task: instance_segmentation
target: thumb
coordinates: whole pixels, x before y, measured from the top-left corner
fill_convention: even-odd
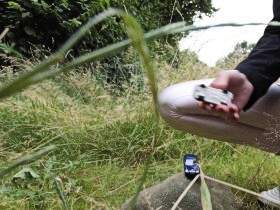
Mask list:
[[[220,89],[227,89],[229,84],[230,75],[224,72],[221,72],[214,80],[210,85],[212,87]]]

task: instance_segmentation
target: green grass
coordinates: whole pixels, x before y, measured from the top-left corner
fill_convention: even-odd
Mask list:
[[[11,176],[7,176],[1,181],[0,192],[1,198],[0,209],[61,209],[61,203],[53,184],[55,175],[62,179],[65,196],[70,209],[118,209],[124,201],[135,194],[141,177],[143,173],[145,160],[153,152],[151,163],[144,186],[150,186],[163,180],[171,175],[182,171],[182,156],[186,153],[194,153],[200,156],[205,174],[257,191],[267,189],[280,183],[280,159],[272,155],[266,164],[259,166],[269,154],[252,148],[213,141],[174,130],[161,121],[159,127],[159,136],[156,145],[152,145],[155,125],[155,117],[152,112],[153,108],[152,99],[149,93],[145,90],[136,90],[128,85],[121,97],[113,95],[110,90],[99,85],[93,75],[73,73],[61,76],[29,88],[23,92],[0,102],[0,169],[4,169],[9,162],[30,151],[52,144],[57,145],[59,149],[38,161],[30,165],[40,176],[40,180],[31,183],[15,184],[11,181]],[[158,62],[157,66],[160,83],[160,87],[187,78],[193,79],[212,76],[216,70],[207,68],[188,55],[188,61],[175,70],[164,62]],[[239,198],[245,200],[249,207],[244,208],[250,209],[252,198],[239,194]]]
[[[155,183],[180,170],[181,166],[181,157],[186,153],[195,153],[199,155],[206,173],[226,180],[239,182],[247,179],[245,186],[259,190],[262,186],[263,181],[257,179],[265,177],[262,173],[269,171],[278,175],[278,159],[271,157],[268,167],[260,165],[267,154],[251,149],[212,141],[175,131],[159,121],[157,105],[158,81],[162,87],[167,83],[174,82],[178,79],[189,80],[213,75],[214,69],[210,71],[192,55],[184,57],[181,67],[174,69],[161,60],[157,64],[158,71],[154,70],[154,59],[151,59],[145,41],[157,38],[169,34],[192,30],[199,30],[213,27],[234,26],[241,26],[245,24],[224,24],[198,27],[194,26],[186,26],[185,22],[170,24],[150,32],[143,34],[141,27],[134,18],[121,11],[113,9],[109,9],[92,18],[74,34],[70,38],[57,52],[30,68],[23,68],[26,72],[10,83],[4,81],[15,77],[10,73],[1,75],[1,80],[5,82],[0,89],[0,99],[6,98],[0,104],[0,120],[1,124],[0,133],[1,142],[0,159],[0,167],[9,171],[11,167],[19,164],[10,164],[25,154],[31,154],[48,145],[55,145],[57,149],[47,156],[29,165],[40,174],[40,180],[25,180],[21,182],[13,182],[11,176],[3,178],[0,192],[2,196],[1,209],[15,209],[19,208],[32,209],[82,209],[117,209],[127,199],[131,196],[135,198],[143,186],[148,186]],[[147,81],[137,85],[137,80],[133,82],[137,86],[126,84],[120,92],[109,87],[105,90],[97,82],[100,77],[87,74],[69,73],[73,69],[78,68],[83,64],[99,60],[127,48],[131,43],[137,52],[146,75]],[[63,62],[66,54],[86,33],[91,27],[111,16],[122,16],[129,39],[105,47],[83,55],[68,62]],[[269,176],[265,181],[272,180],[268,184],[280,183],[274,176]],[[61,77],[43,82],[46,78],[52,78],[60,73],[68,73]],[[237,180],[229,175],[240,173]],[[240,167],[240,162],[245,163],[247,167]],[[247,25],[259,25],[259,23],[248,23]],[[145,89],[149,84],[150,92]],[[119,92],[118,96],[111,93]],[[253,173],[251,167],[257,170]],[[236,154],[240,155],[235,159]]]

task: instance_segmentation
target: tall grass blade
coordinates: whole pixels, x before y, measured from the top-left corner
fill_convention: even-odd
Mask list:
[[[150,161],[151,160],[147,160],[145,165],[144,167],[144,171],[141,177],[140,178],[139,183],[137,187],[136,192],[133,197],[130,203],[130,209],[135,209],[137,200],[138,197],[143,188],[143,186],[145,182],[149,171]]]
[[[187,194],[191,188],[196,182],[200,176],[201,175],[197,175],[188,185],[182,193],[178,198],[172,207],[171,210],[176,210],[176,209],[180,203]]]
[[[59,177],[55,177],[54,182],[54,186],[57,193],[62,203],[63,208],[64,210],[68,210],[69,208],[67,202],[65,198],[65,196],[63,192],[63,188],[62,181]]]
[[[200,172],[201,183],[200,190],[201,194],[201,198],[202,208],[204,210],[212,210],[211,194],[210,193],[207,185],[205,181],[205,176],[202,170],[202,168]]]
[[[6,35],[9,31],[11,29],[8,28],[6,28],[1,32],[0,37],[0,44],[2,40]]]
[[[137,21],[136,20],[136,19],[131,16],[125,14],[124,19],[127,29],[127,33],[129,37],[132,41],[133,46],[136,50],[140,58],[141,63],[143,68],[145,71],[148,78],[150,89],[152,93],[153,97],[153,101],[155,106],[155,111],[157,119],[159,116],[157,106],[157,100],[158,90],[156,78],[156,71],[155,71],[153,62],[150,56],[149,50],[144,39],[144,34],[141,27]]]
[[[272,198],[269,198],[253,191],[236,185],[228,183],[228,182],[223,181],[210,177],[206,175],[205,174],[205,179],[207,179],[209,180],[223,185],[226,186],[233,188],[237,190],[242,191],[244,192],[252,195],[262,199],[265,200],[266,200],[271,203],[274,203],[272,204],[280,209],[280,201]]]
[[[148,78],[150,90],[152,92],[153,98],[154,107],[154,111],[156,115],[156,125],[155,129],[154,138],[155,140],[157,137],[157,132],[158,128],[159,116],[157,105],[157,97],[158,91],[156,77],[156,73],[155,71],[153,62],[150,56],[150,54],[144,38],[144,34],[141,27],[134,17],[128,15],[124,15],[123,18],[126,26],[128,37],[132,40],[132,44],[139,56],[141,63],[142,66]],[[146,162],[144,167],[144,171],[140,179],[140,181],[138,185],[136,193],[133,198],[130,204],[131,209],[135,208],[136,203],[138,196],[140,192],[143,188],[144,183],[145,183],[150,166],[151,159],[151,155]]]
[[[56,146],[52,145],[47,147],[46,147],[42,149],[31,154],[28,154],[18,159],[14,162],[7,168],[1,171],[0,172],[0,178],[1,178],[11,172],[18,167],[24,165],[31,163],[39,159],[43,156],[47,155],[50,152],[56,149]]]

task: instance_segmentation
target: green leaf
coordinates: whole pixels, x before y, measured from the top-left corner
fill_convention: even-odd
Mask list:
[[[12,55],[20,58],[23,56],[16,50],[15,50],[13,45],[9,45],[4,43],[0,43],[0,53],[1,51],[8,55]]]
[[[21,170],[12,177],[13,182],[15,180],[26,180],[35,179],[39,178],[39,176],[35,171],[30,168],[24,168]]]
[[[21,5],[13,1],[9,1],[8,4],[8,8],[13,9],[20,11],[21,11],[25,10],[20,6]]]
[[[201,185],[200,189],[201,193],[201,197],[202,209],[205,210],[212,210],[211,194],[210,193],[207,185],[205,181],[204,174],[201,169],[200,173],[201,181]]]

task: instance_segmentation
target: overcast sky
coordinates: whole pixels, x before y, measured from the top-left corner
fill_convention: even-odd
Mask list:
[[[251,43],[255,43],[262,36],[265,26],[246,26],[238,28],[229,27],[221,28],[215,28],[191,33],[185,38],[180,41],[180,48],[183,49],[187,48],[197,53],[200,60],[211,66],[215,65],[216,61],[220,58],[225,56],[234,49],[235,44],[245,40]],[[195,21],[195,25],[201,25],[214,24],[228,22],[244,23],[249,22],[269,22],[272,18],[273,15],[272,10],[272,0],[212,0],[214,6],[220,10],[210,17],[204,17]]]

